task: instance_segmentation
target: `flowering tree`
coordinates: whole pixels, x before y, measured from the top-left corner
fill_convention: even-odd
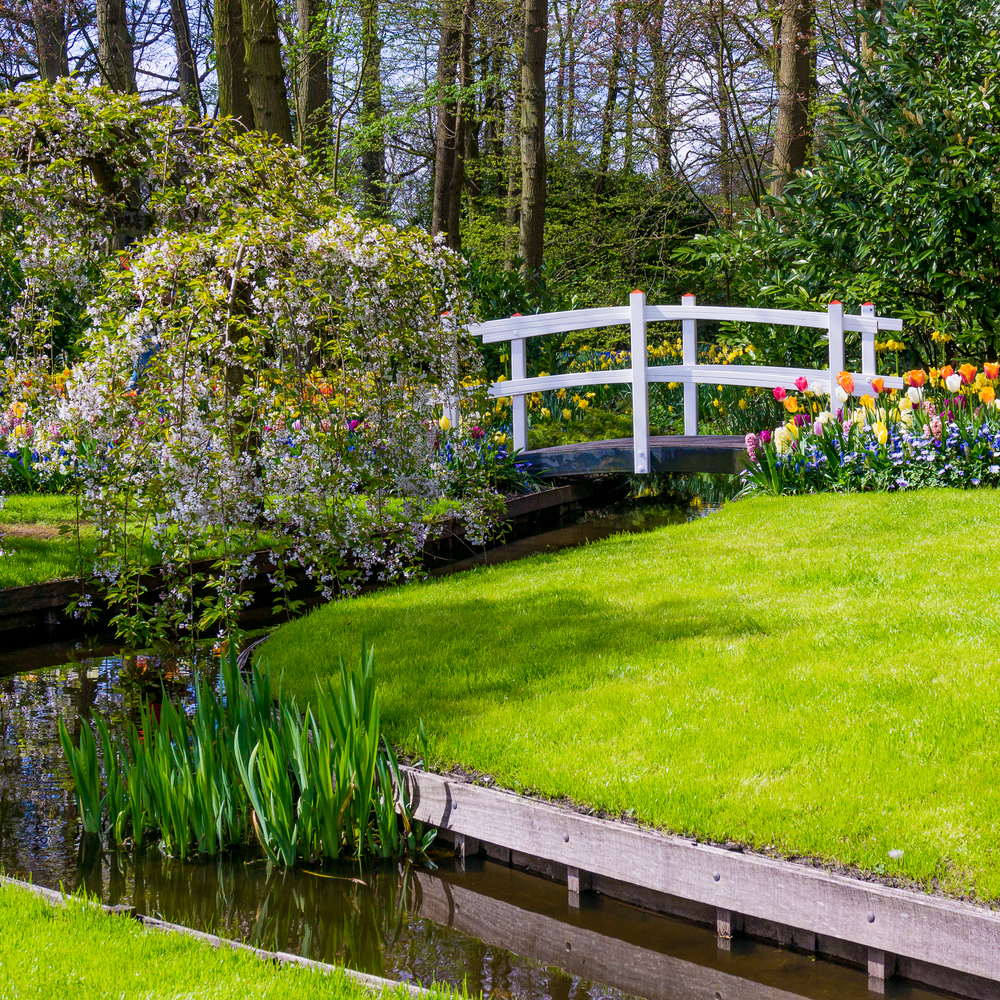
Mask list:
[[[280,585],[289,566],[303,567],[327,592],[406,573],[445,508],[464,517],[475,538],[489,530],[500,499],[484,480],[456,482],[481,443],[441,429],[440,407],[463,393],[456,374],[477,383],[476,355],[459,337],[465,311],[455,256],[420,232],[360,221],[338,203],[292,150],[221,125],[190,127],[164,108],[151,113],[126,97],[117,100],[126,124],[120,128],[96,110],[104,99],[67,87],[37,91],[39,113],[67,122],[36,173],[24,120],[0,119],[10,187],[23,220],[18,236],[24,284],[20,307],[9,326],[8,433],[49,452],[50,466],[75,482],[82,519],[96,525],[101,555],[92,571],[119,612],[118,629],[139,642],[156,626],[228,626],[250,596],[245,586],[261,567],[254,551],[269,549],[266,569]],[[87,336],[80,360],[57,382],[45,381],[46,298],[57,284],[72,288],[86,307]],[[93,160],[98,140],[105,141],[119,181],[107,187],[79,167]],[[152,563],[164,567],[157,601],[144,598]],[[121,132],[136,139],[131,157],[107,137]],[[59,199],[81,206],[59,223]]]

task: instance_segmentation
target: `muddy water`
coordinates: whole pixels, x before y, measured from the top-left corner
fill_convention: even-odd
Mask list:
[[[584,896],[581,910],[569,909],[565,887],[483,859],[470,859],[463,870],[444,850],[432,852],[431,864],[276,871],[252,851],[219,859],[181,863],[150,849],[133,853],[81,848],[70,780],[58,741],[57,718],[99,712],[121,721],[145,698],[160,698],[160,678],[172,698],[189,702],[194,667],[211,676],[217,661],[206,655],[195,663],[167,652],[137,657],[107,656],[45,671],[0,678],[0,864],[7,873],[53,887],[85,888],[109,903],[125,903],[168,920],[381,975],[420,983],[445,982],[494,998],[525,1000],[644,997],[650,1000],[840,998],[868,998],[865,973],[766,945],[737,941],[731,952],[720,951],[712,930],[648,913],[599,896]],[[890,983],[894,995],[912,998],[931,997],[927,991]]]

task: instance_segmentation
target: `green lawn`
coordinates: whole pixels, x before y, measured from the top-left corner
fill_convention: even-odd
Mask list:
[[[177,934],[144,929],[136,920],[106,914],[101,909],[72,900],[66,908],[54,907],[26,890],[0,886],[0,998],[30,998],[85,1000],[109,997],[142,1000],[174,1000],[179,997],[218,1000],[329,998],[336,1000],[361,1000],[376,994],[344,976],[291,967],[281,968],[241,951],[213,947]],[[387,991],[383,996],[409,1000],[408,991]]]
[[[994,491],[901,493],[744,499],[702,520],[387,591],[326,607],[279,630],[260,654],[304,694],[340,655],[357,656],[363,635],[376,644],[388,734],[414,752],[420,716],[430,736],[430,756],[439,768],[459,763],[494,776],[501,785],[572,799],[681,833],[822,858],[990,900],[1000,899],[1000,673],[997,663],[1000,611],[997,548],[1000,498]]]

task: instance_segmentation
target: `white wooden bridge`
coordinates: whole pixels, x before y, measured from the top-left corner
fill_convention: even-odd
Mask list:
[[[628,306],[567,311],[497,320],[471,326],[468,331],[487,343],[510,342],[511,380],[491,384],[490,397],[511,397],[514,449],[522,450],[525,461],[541,475],[560,475],[607,471],[739,471],[744,445],[741,437],[699,436],[697,386],[702,383],[751,387],[795,389],[795,380],[802,377],[827,387],[833,402],[837,375],[846,369],[845,332],[861,334],[861,371],[854,374],[854,395],[873,394],[869,380],[877,376],[875,342],[879,331],[902,331],[902,320],[876,316],[873,304],[864,304],[860,315],[845,315],[841,302],[831,302],[826,312],[707,306],[698,306],[693,295],[684,296],[680,305],[648,305],[643,291],[634,291]],[[631,384],[633,404],[633,438],[571,445],[528,451],[527,396],[532,393],[608,384]],[[818,369],[698,363],[698,321],[738,322],[815,328],[827,331],[829,344],[829,368]],[[526,377],[526,344],[527,338],[624,325],[630,326],[632,368]],[[683,386],[684,436],[649,438],[649,382],[676,382]],[[649,366],[646,335],[650,323],[680,320],[682,328],[682,364]],[[901,376],[882,376],[885,388],[903,388]],[[450,414],[457,427],[457,408]]]

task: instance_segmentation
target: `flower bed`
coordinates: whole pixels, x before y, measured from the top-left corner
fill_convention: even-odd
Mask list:
[[[832,401],[824,387],[801,378],[795,383],[799,393],[790,394],[780,387],[774,390],[775,399],[783,406],[786,419],[773,428],[746,435],[750,464],[746,473],[750,490],[777,494],[841,490],[898,490],[934,486],[1000,486],[1000,402],[997,398],[1000,364],[988,361],[981,372],[974,364],[905,372],[906,392],[886,388],[880,377],[858,385],[848,372],[840,372]]]

